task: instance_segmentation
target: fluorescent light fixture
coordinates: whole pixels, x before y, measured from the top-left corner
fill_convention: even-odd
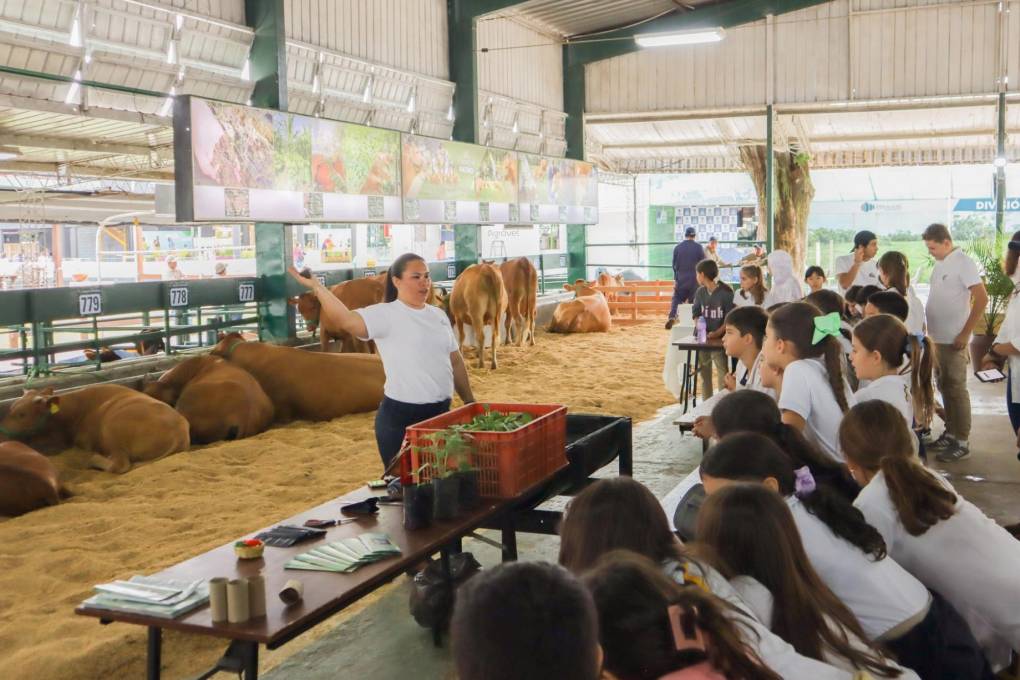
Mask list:
[[[313,75],[312,88],[312,92],[316,94],[320,92],[321,85],[320,84],[320,78],[317,72]]]
[[[416,91],[412,90],[408,101],[406,109],[408,113],[414,113],[416,109]]]
[[[182,29],[184,21],[184,16],[179,14],[175,15],[175,23],[176,31],[180,31]]]
[[[74,16],[70,34],[69,43],[71,47],[80,47],[83,45],[81,25],[80,14],[81,16],[81,5],[79,4]]]
[[[250,81],[251,77],[251,66],[250,55],[245,61],[241,72],[241,76],[242,80],[246,81]]]
[[[519,133],[518,115],[515,115],[512,126],[512,133],[516,135],[517,134]]]
[[[642,47],[655,47],[711,43],[720,41],[726,36],[723,28],[712,28],[675,32],[640,34],[635,36],[636,43]]]
[[[176,88],[172,86],[158,114],[160,117],[168,117],[171,113],[174,99],[176,92]]]
[[[455,118],[455,113],[452,101],[449,106],[446,118],[448,122],[453,122]]]
[[[65,98],[65,104],[77,104],[80,90],[80,83],[82,76],[81,70],[80,69],[75,72],[72,83]]]
[[[362,103],[367,104],[371,102],[372,98],[372,89],[374,81],[374,76],[369,76],[362,93]]]
[[[86,64],[90,64],[92,60],[92,58],[91,51],[86,51],[85,55],[84,56],[84,63]]]
[[[998,156],[993,160],[993,165],[998,168],[1002,168],[1006,167],[1007,163],[1007,159],[1002,156]]]
[[[171,39],[168,45],[167,53],[166,58],[166,63],[171,65],[177,63],[177,54],[176,41],[175,39]]]
[[[10,160],[19,157],[21,154],[17,148],[9,147],[0,147],[0,161],[6,160]]]

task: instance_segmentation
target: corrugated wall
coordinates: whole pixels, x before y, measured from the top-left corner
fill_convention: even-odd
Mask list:
[[[392,67],[444,79],[448,77],[448,57],[446,21],[446,1],[437,0],[284,0],[287,36],[293,39]]]
[[[563,110],[562,84],[562,48],[556,40],[510,19],[500,18],[479,21],[477,26],[478,64],[478,82],[480,90],[497,93],[513,99],[525,101],[548,109]],[[482,48],[489,48],[489,52],[481,52]]]

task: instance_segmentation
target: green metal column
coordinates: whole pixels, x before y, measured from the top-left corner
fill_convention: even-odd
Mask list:
[[[995,184],[996,212],[996,229],[998,234],[1002,234],[1005,229],[1005,212],[1006,190],[1005,160],[1006,114],[1006,92],[1000,92],[998,98],[996,175]]]
[[[566,157],[580,160],[584,160],[584,117],[585,95],[585,67],[583,63],[574,63],[572,59],[573,47],[565,44],[562,49],[563,59],[563,81],[564,111],[567,115],[565,123],[566,143]],[[587,256],[586,225],[567,224],[568,282],[587,278]]]
[[[473,264],[477,263],[481,257],[481,226],[476,224],[456,224],[454,228],[454,251],[455,265],[457,276]]]
[[[766,215],[762,217],[766,220],[766,229],[767,251],[771,252],[775,246],[774,227],[775,210],[774,205],[774,145],[773,126],[774,118],[773,107],[770,103],[766,108],[767,119],[766,124],[766,142],[765,197],[764,203]]]
[[[448,0],[448,44],[450,79],[456,84],[453,100],[453,111],[455,116],[452,134],[454,140],[472,143],[477,142],[478,116],[478,95],[476,53],[477,49],[476,30],[476,13],[462,0]],[[481,251],[480,226],[476,224],[454,224],[454,250],[455,270],[458,275],[480,259]]]
[[[286,62],[286,42],[283,0],[245,0],[246,24],[254,30],[254,39],[250,53],[250,71],[254,86],[251,101],[254,106],[283,110],[287,109]],[[269,341],[288,340],[296,335],[294,307],[287,304],[287,269],[292,263],[292,226],[279,223],[255,223],[256,273],[262,280],[265,303],[262,312],[262,339]]]

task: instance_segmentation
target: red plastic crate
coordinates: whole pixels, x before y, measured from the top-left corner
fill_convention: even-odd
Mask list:
[[[434,463],[434,455],[424,448],[434,444],[442,445],[443,440],[440,436],[434,443],[431,436],[453,425],[467,423],[487,410],[499,413],[523,412],[535,416],[534,420],[515,430],[507,432],[469,432],[473,440],[469,460],[480,472],[480,492],[483,497],[496,498],[512,498],[566,466],[566,405],[483,403],[476,402],[408,427],[406,432],[410,447],[402,461],[402,476],[406,477],[426,463]],[[430,467],[421,473],[421,481],[430,481],[434,472]]]

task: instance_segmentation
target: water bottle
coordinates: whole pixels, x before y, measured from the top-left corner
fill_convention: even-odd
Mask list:
[[[696,339],[698,343],[705,343],[707,340],[707,324],[703,316],[699,316],[696,321],[695,327]]]

